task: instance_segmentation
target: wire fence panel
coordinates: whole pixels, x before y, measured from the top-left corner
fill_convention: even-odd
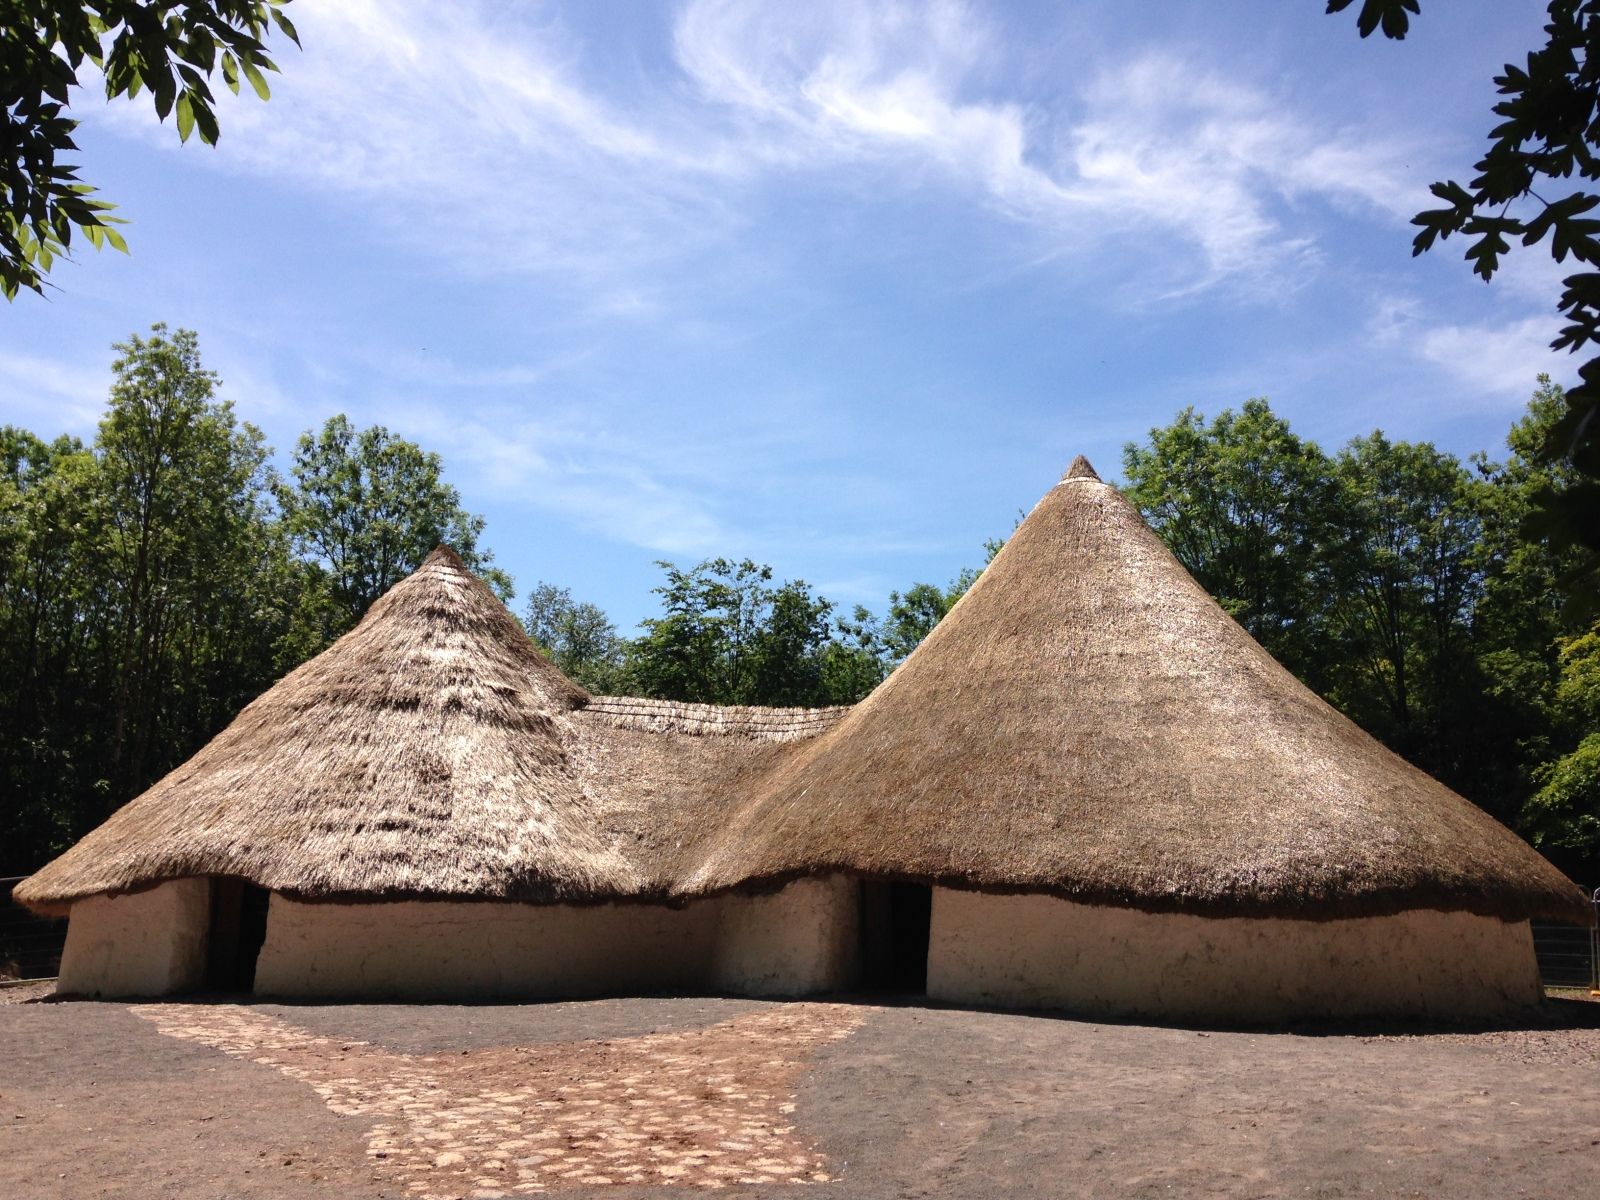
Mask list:
[[[1534,945],[1542,981],[1547,986],[1579,988],[1593,986],[1592,938],[1589,930],[1575,926],[1535,924],[1533,928]]]
[[[38,917],[14,902],[10,893],[23,877],[0,877],[0,981],[26,979],[49,979],[57,976],[67,928],[67,919],[49,919]]]

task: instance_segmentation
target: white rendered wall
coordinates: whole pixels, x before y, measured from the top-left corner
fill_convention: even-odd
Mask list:
[[[928,979],[929,997],[967,1003],[1070,1010],[1088,1015],[1251,1023],[1383,1015],[1468,1020],[1524,1010],[1540,1002],[1542,994],[1529,925],[1457,912],[1412,911],[1390,917],[1313,921],[1199,917],[1084,905],[1045,896],[1005,896],[934,889]]]
[[[146,891],[116,896],[95,896],[73,903],[59,974],[58,992],[65,994],[116,996],[152,996],[200,987],[205,975],[210,906],[210,881],[206,879],[173,880]]]
[[[505,903],[404,901],[363,904],[305,903],[271,895],[266,939],[257,962],[254,989],[264,995],[407,997],[575,997],[673,989],[704,976],[714,928],[707,912],[651,905],[541,906]]]
[[[859,884],[850,879],[835,876],[822,879],[803,879],[792,883],[776,894],[751,896],[732,895],[702,902],[717,906],[717,930],[710,980],[712,989],[746,995],[796,996],[821,993],[853,986],[859,976]]]
[[[853,956],[845,957],[841,944],[854,945],[854,885],[841,880],[802,880],[771,896],[714,898],[692,902],[679,910],[651,904],[578,906],[407,901],[366,904],[302,903],[275,894],[271,897],[266,940],[256,966],[255,991],[261,995],[557,998],[676,991],[732,991],[753,995],[788,995],[835,989],[853,983]]]

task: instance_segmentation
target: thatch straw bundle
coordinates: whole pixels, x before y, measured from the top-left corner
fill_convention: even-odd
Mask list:
[[[1537,916],[1590,920],[1582,894],[1530,847],[1473,805],[1399,759],[1304,687],[1254,642],[1183,569],[1131,505],[1081,460],[1029,515],[967,594],[893,675],[824,736],[801,745],[723,827],[688,890],[713,890],[831,869],[997,891],[1039,891],[1087,902],[1207,914],[1331,918],[1429,907],[1521,919]]]
[[[477,897],[554,900],[633,892],[639,883],[635,869],[605,842],[597,814],[567,760],[558,724],[589,697],[540,655],[502,603],[443,547],[375,604],[357,628],[253,702],[205,748],[16,890],[18,899],[36,908],[56,907],[89,894],[130,890],[164,879],[194,875],[233,875],[297,897]]]

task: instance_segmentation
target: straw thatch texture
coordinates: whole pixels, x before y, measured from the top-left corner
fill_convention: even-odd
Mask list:
[[[789,741],[816,736],[835,725],[849,709],[847,705],[812,709],[747,706],[724,706],[632,697],[596,697],[591,698],[583,710],[584,718],[617,728],[664,734],[743,737],[765,742]]]
[[[737,812],[721,819],[717,839],[685,890],[708,891],[831,869],[998,891],[1042,891],[1087,902],[1211,914],[1328,918],[1432,907],[1522,919],[1535,915],[1590,920],[1582,894],[1532,849],[1469,802],[1400,760],[1314,695],[1263,651],[1189,576],[1125,498],[1079,463],[1037,506],[966,595],[892,677],[822,737],[800,744]]]
[[[583,786],[598,806],[605,837],[639,872],[641,891],[656,894],[677,891],[703,860],[707,845],[724,823],[760,788],[762,781],[785,765],[805,740],[831,727],[845,711],[747,708],[727,709],[630,698],[597,697],[568,720],[568,756]]]
[[[375,604],[357,628],[253,702],[205,748],[16,890],[18,899],[34,907],[52,908],[90,894],[134,889],[163,879],[194,875],[232,875],[301,898],[428,896],[554,900],[637,891],[639,875],[605,842],[598,813],[568,763],[560,725],[588,696],[541,656],[501,602],[443,547]]]

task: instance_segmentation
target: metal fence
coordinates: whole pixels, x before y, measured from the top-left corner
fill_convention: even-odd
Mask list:
[[[0,983],[10,980],[49,979],[57,975],[67,927],[66,919],[47,919],[36,916],[11,900],[12,890],[24,877],[0,877]]]
[[[1586,928],[1572,925],[1534,922],[1532,927],[1535,950],[1543,983],[1551,987],[1600,989],[1600,924]],[[1600,920],[1600,889],[1596,889],[1592,895],[1597,917]]]

